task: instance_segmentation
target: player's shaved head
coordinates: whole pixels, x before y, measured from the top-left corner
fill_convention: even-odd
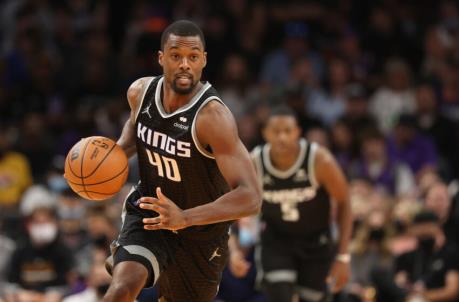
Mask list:
[[[205,42],[204,35],[201,29],[193,22],[186,20],[179,20],[169,25],[163,32],[161,38],[161,50],[164,50],[164,47],[170,35],[173,35],[183,37],[198,36],[202,43],[204,50],[205,48]]]

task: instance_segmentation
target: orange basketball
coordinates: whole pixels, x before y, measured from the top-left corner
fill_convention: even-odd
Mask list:
[[[98,136],[84,138],[72,147],[67,156],[65,163],[65,177],[70,187],[78,194],[82,197],[91,200],[102,200],[107,199],[119,192],[126,181],[128,174],[128,161],[126,155],[120,146],[118,146],[112,139]]]

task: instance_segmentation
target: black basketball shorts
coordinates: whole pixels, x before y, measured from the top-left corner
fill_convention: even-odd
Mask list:
[[[125,261],[135,261],[144,265],[150,274],[145,287],[157,286],[160,294],[167,302],[203,302],[212,301],[217,293],[223,270],[228,260],[228,234],[209,239],[190,239],[180,235],[180,231],[176,233],[168,230],[148,231],[143,228],[142,218],[155,216],[154,212],[150,213],[138,207],[138,200],[141,196],[137,190],[133,190],[128,196],[123,206],[123,222],[119,237],[111,246],[112,255],[107,259],[107,268],[109,272],[119,263]]]
[[[335,245],[333,244],[328,231],[326,231],[311,238],[298,240],[298,239],[289,240],[274,234],[263,234],[261,242],[257,247],[255,253],[258,271],[257,276],[257,280],[258,284],[265,287],[280,282],[292,283],[300,298],[307,301],[323,301],[327,294],[326,278],[333,262]]]

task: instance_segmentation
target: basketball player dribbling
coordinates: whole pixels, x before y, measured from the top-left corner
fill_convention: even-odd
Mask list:
[[[163,69],[163,75],[138,79],[130,87],[127,94],[131,115],[124,128],[118,143],[130,157],[137,152],[141,180],[132,190],[125,201],[122,216],[122,226],[119,237],[111,246],[112,255],[107,261],[107,269],[112,272],[113,279],[103,301],[132,302],[143,288],[155,285],[159,288],[160,301],[175,302],[211,302],[216,295],[222,272],[228,257],[228,231],[231,221],[257,213],[261,205],[261,193],[249,154],[238,137],[236,124],[231,114],[210,84],[200,82],[202,71],[206,64],[205,42],[202,32],[194,23],[187,21],[177,21],[166,28],[162,35],[158,61]]]

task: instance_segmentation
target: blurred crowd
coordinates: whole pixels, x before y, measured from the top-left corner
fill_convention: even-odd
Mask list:
[[[204,78],[215,86],[236,117],[240,137],[249,149],[263,142],[259,131],[273,105],[285,104],[297,111],[306,139],[322,144],[332,150],[351,183],[351,199],[354,216],[354,234],[352,244],[352,279],[340,301],[375,301],[378,292],[387,294],[385,301],[396,301],[397,292],[390,285],[410,293],[445,286],[449,271],[459,272],[459,261],[449,258],[457,251],[456,244],[459,240],[459,93],[459,7],[456,1],[346,0],[287,1],[225,0],[118,1],[98,0],[0,0],[0,301],[98,301],[110,280],[103,267],[109,242],[117,236],[124,190],[113,199],[102,203],[85,201],[70,191],[62,175],[65,154],[80,138],[95,135],[117,138],[130,111],[125,96],[128,86],[138,77],[161,74],[157,59],[161,31],[173,20],[188,18],[198,23],[205,33],[208,57]],[[219,298],[223,301],[264,301],[254,287],[254,272],[240,279],[227,269]],[[239,239],[250,260],[256,239],[252,226],[241,222]],[[138,181],[135,158],[131,163],[130,183]],[[444,265],[440,270],[429,264],[440,256]],[[457,278],[456,298],[459,302],[459,282]],[[236,282],[240,290],[235,292],[224,288],[234,288]],[[422,261],[412,253],[423,253]]]

